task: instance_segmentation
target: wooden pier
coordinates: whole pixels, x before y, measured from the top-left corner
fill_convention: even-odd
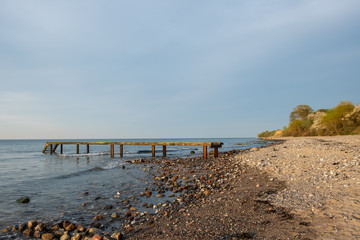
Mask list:
[[[218,157],[218,148],[222,147],[223,143],[219,142],[47,142],[42,152],[45,153],[48,147],[51,155],[53,154],[60,145],[60,154],[63,154],[63,145],[76,145],[76,153],[79,154],[79,149],[80,145],[87,145],[87,153],[90,153],[90,145],[110,145],[110,152],[112,159],[114,156],[114,151],[115,146],[120,146],[119,151],[121,157],[123,158],[124,146],[129,145],[135,145],[152,146],[152,157],[155,157],[155,152],[156,146],[162,146],[163,156],[166,156],[166,146],[203,146],[203,156],[205,159],[208,157],[207,148],[209,147],[214,149],[214,157]]]

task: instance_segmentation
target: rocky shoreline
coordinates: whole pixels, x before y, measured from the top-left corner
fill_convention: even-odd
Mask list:
[[[126,210],[117,211],[113,205],[106,206],[92,219],[87,220],[88,224],[81,224],[63,219],[56,222],[44,223],[40,221],[31,221],[18,226],[9,226],[1,230],[6,239],[17,238],[35,238],[64,240],[69,239],[180,239],[357,239],[359,235],[359,190],[359,185],[360,136],[349,136],[345,137],[303,138],[282,139],[284,142],[262,148],[222,153],[219,158],[203,159],[199,157],[182,159],[141,159],[130,162],[140,167],[153,166],[151,173],[154,181],[143,192],[121,204],[126,205]],[[165,200],[155,205],[146,201],[150,196]],[[146,209],[152,209],[156,214],[149,213]]]

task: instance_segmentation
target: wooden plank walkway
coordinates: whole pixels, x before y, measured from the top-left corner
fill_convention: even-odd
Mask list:
[[[203,146],[203,155],[205,159],[208,157],[207,150],[208,146],[209,147],[214,149],[214,156],[218,158],[218,148],[221,148],[223,144],[222,142],[62,142],[56,141],[58,142],[48,142],[46,143],[42,152],[45,153],[48,147],[49,147],[50,154],[53,154],[60,145],[60,154],[63,154],[63,145],[76,145],[76,153],[79,154],[79,145],[87,145],[87,153],[90,153],[90,145],[110,145],[110,149],[111,157],[114,158],[114,146],[120,145],[120,157],[123,157],[123,146],[130,145],[135,145],[152,146],[152,156],[155,157],[155,150],[156,146],[162,146],[163,150],[163,156],[166,156],[166,146]]]

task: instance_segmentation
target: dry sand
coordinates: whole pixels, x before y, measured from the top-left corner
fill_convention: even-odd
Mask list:
[[[299,215],[305,218],[312,223],[311,225],[318,235],[317,239],[360,239],[360,136],[336,136],[334,137],[316,137],[284,138],[285,142],[282,144],[238,155],[234,157],[243,163],[255,166],[260,169],[268,172],[276,179],[281,180],[286,182],[287,187],[276,194],[263,196],[263,199],[268,201],[277,206],[282,206],[291,209],[291,213]]]

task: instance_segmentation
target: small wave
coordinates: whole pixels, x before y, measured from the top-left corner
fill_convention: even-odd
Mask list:
[[[125,154],[138,154],[138,151],[125,151]]]
[[[72,177],[80,176],[84,174],[86,174],[92,172],[105,170],[105,168],[99,167],[93,167],[95,168],[88,169],[83,171],[72,173],[62,175],[54,177],[55,178],[50,178],[53,179],[64,179]]]
[[[125,163],[121,161],[113,161],[115,162],[110,162],[106,164],[103,168],[104,169],[111,169],[121,167],[125,165]]]
[[[70,157],[82,157],[95,156],[99,156],[110,155],[110,153],[104,152],[99,152],[97,153],[90,153],[74,154],[60,154],[57,156],[61,157],[65,157],[63,158]]]

